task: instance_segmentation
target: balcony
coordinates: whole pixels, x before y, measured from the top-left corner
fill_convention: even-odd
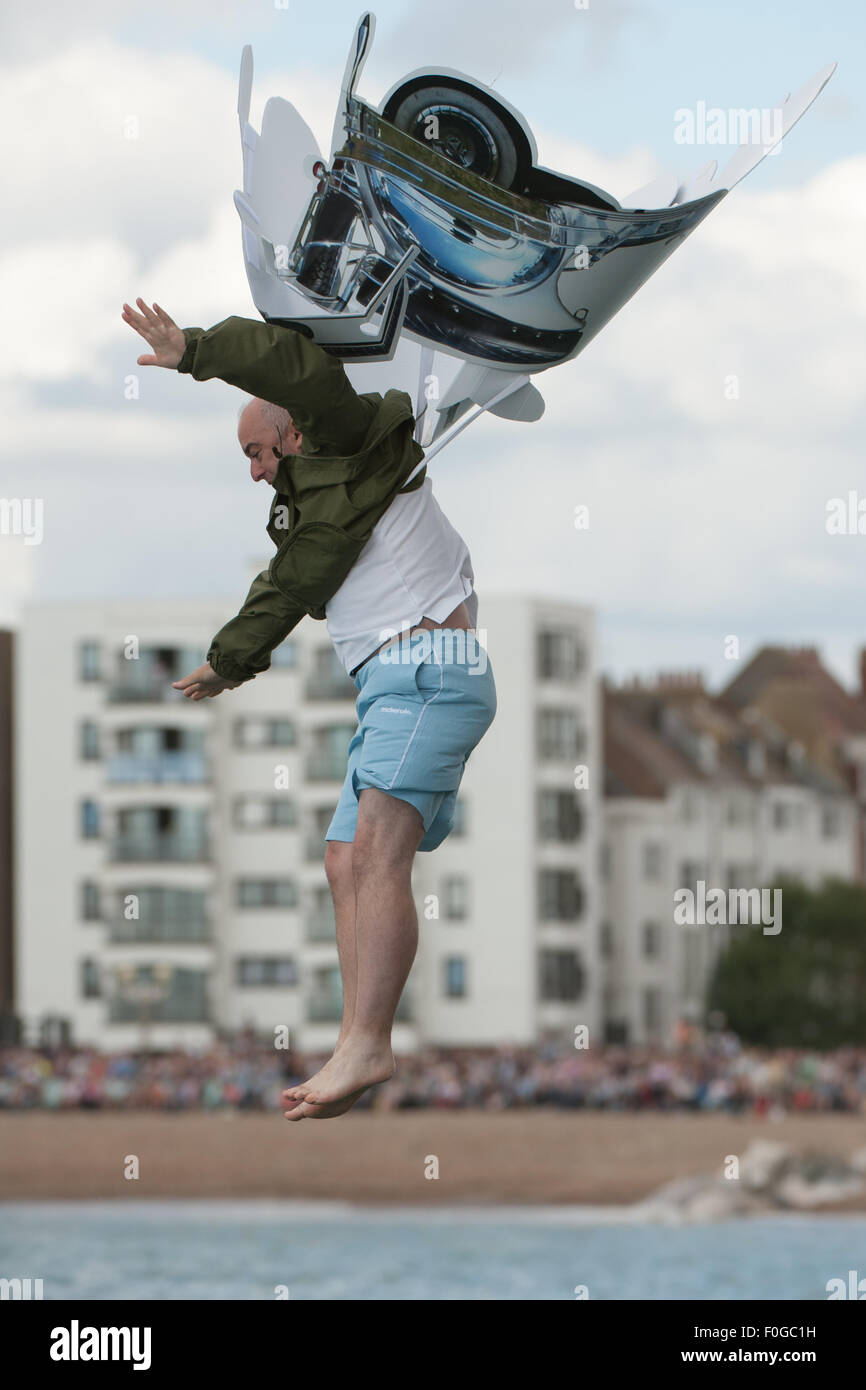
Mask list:
[[[136,833],[118,834],[111,842],[110,855],[113,862],[160,862],[195,863],[208,862],[211,857],[210,845],[206,836],[193,834],[181,834],[174,832],[153,832],[149,834]]]
[[[170,672],[144,672],[133,677],[126,673],[123,678],[115,681],[108,687],[108,700],[112,703],[159,703],[185,701],[183,692],[172,689],[172,681],[181,677]]]
[[[112,944],[159,944],[168,943],[185,944],[208,943],[212,940],[211,922],[205,917],[184,916],[155,919],[123,920],[112,922],[109,929],[109,939]]]
[[[108,759],[106,767],[107,781],[112,784],[125,784],[152,785],[156,784],[201,785],[210,781],[210,771],[208,761],[205,755],[199,751],[187,750],[174,750],[152,755],[139,755],[128,753],[115,754]]]
[[[109,1023],[117,1025],[124,1024],[136,1024],[143,1028],[159,1023],[178,1024],[208,1024],[211,1020],[209,1004],[206,998],[177,999],[169,998],[149,1003],[145,1000],[114,996],[109,1002]]]

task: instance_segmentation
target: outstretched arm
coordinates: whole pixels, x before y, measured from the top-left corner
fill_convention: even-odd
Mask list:
[[[222,627],[213,639],[204,664],[173,685],[187,697],[196,701],[218,695],[227,689],[232,689],[270,667],[270,653],[304,617],[305,609],[293,602],[275,586],[265,569],[254,581],[238,614]],[[139,297],[139,314],[128,303],[123,306],[123,319],[148,342],[153,352],[139,356],[138,363],[176,370],[188,347],[184,333],[157,303],[151,308]],[[202,330],[187,330],[197,335]]]
[[[212,640],[205,664],[172,685],[195,701],[212,697],[227,689],[233,689],[270,668],[270,652],[284,640],[305,614],[306,610],[289,599],[274,585],[266,568],[254,579],[244,602],[237,615],[226,623]]]
[[[150,344],[154,352],[138,357],[138,365],[158,365],[191,374],[196,380],[220,379],[253,395],[286,408],[304,439],[304,452],[349,455],[361,449],[375,406],[355,392],[340,361],[298,330],[239,317],[229,317],[210,329],[192,328],[180,329],[157,303],[150,308],[138,297],[139,313],[124,303],[122,318]]]

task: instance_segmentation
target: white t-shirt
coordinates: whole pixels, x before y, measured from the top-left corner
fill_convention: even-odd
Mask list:
[[[356,668],[394,633],[417,624],[423,616],[442,622],[462,601],[467,601],[471,623],[476,625],[477,607],[471,558],[464,541],[445,516],[434,497],[430,478],[426,478],[422,486],[411,492],[397,495],[378,524],[343,584],[326,605],[326,620],[331,640],[347,673]]]

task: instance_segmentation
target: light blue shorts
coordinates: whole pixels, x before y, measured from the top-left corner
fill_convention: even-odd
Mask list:
[[[397,639],[361,667],[354,678],[359,691],[356,708],[359,727],[348,748],[348,770],[338,804],[325,839],[353,842],[357,823],[359,792],[365,788],[377,788],[415,806],[422,817],[425,832],[418,849],[433,851],[452,829],[457,793],[468,757],[491,724],[496,712],[495,683],[485,649],[474,634],[456,629],[423,629]]]

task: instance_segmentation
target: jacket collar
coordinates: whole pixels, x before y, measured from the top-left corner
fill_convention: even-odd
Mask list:
[[[329,455],[322,453],[287,455],[280,460],[272,487],[277,491],[306,490],[348,481],[362,474],[367,467],[369,453],[403,420],[412,417],[413,413],[410,396],[406,392],[390,389],[383,398],[379,393],[367,393],[362,398],[370,401],[376,406],[361,447],[351,455]]]

